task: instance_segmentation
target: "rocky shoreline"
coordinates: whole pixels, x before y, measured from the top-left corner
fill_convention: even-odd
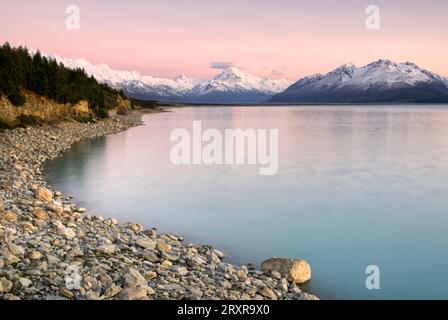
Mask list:
[[[171,234],[159,234],[156,229],[146,230],[139,224],[120,224],[116,219],[86,215],[85,209],[76,207],[72,200],[46,185],[41,173],[44,161],[55,158],[77,141],[116,133],[141,124],[141,112],[131,112],[125,116],[119,116],[94,123],[65,122],[57,125],[14,129],[0,132],[0,299],[12,300],[23,299],[72,299],[87,300],[120,299],[126,300],[143,299],[290,299],[312,300],[317,298],[300,290],[298,283],[307,281],[311,275],[311,270],[306,262],[299,260],[276,259],[265,262],[262,271],[245,266],[238,266],[224,262],[224,254],[215,248],[183,243],[182,237]]]

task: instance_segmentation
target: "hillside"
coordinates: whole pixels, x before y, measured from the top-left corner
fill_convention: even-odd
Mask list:
[[[38,51],[32,55],[25,47],[13,48],[7,43],[0,47],[0,102],[1,112],[0,119],[2,127],[12,127],[24,124],[38,122],[51,122],[61,118],[71,118],[84,121],[97,117],[107,117],[111,110],[123,109],[130,109],[131,105],[123,93],[111,88],[107,85],[98,83],[96,79],[87,75],[83,69],[70,69],[52,59],[42,56]]]

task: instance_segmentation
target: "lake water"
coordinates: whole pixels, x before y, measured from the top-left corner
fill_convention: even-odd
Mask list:
[[[188,241],[213,245],[227,253],[228,260],[239,263],[260,262],[271,256],[303,258],[309,261],[313,269],[313,278],[305,289],[329,299],[448,298],[448,108],[439,106],[321,106],[262,107],[191,107],[175,109],[168,113],[144,115],[145,126],[133,128],[125,132],[77,144],[60,158],[48,163],[45,174],[51,185],[67,194],[75,196],[77,203],[88,208],[90,212],[118,218],[122,222],[134,221],[163,231],[182,234]],[[275,176],[260,176],[256,165],[174,166],[169,159],[170,149],[174,144],[168,139],[172,130],[178,128],[192,129],[192,120],[201,120],[203,126],[222,130],[232,128],[279,129],[279,169]],[[380,269],[380,290],[367,290],[365,268],[376,264]]]

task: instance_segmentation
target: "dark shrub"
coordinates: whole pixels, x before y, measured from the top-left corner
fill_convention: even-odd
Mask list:
[[[95,114],[100,118],[107,118],[109,116],[108,111],[104,108],[99,108],[95,110]]]
[[[43,123],[42,119],[38,117],[31,115],[21,114],[21,115],[17,117],[17,119],[20,123],[20,125],[25,127],[28,126],[33,126],[38,125]]]
[[[9,124],[10,123],[4,122],[4,121],[0,119],[0,130],[5,129],[11,129],[14,127]]]
[[[128,114],[128,110],[123,108],[119,108],[117,112],[118,115],[125,116]]]
[[[21,94],[12,94],[8,96],[9,101],[15,106],[22,106],[24,105],[26,101],[25,97]]]

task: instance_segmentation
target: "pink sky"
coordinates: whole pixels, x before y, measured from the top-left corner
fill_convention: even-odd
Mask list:
[[[205,0],[130,0],[126,1],[108,0],[69,0],[1,0],[0,5],[0,43],[8,41],[14,46],[23,45],[68,57],[84,58],[94,63],[106,63],[116,69],[137,70],[143,74],[171,77],[181,74],[207,79],[219,72],[212,64],[233,64],[255,75],[295,80],[309,74],[328,71],[347,62],[363,65],[380,58],[390,59],[398,62],[411,61],[427,69],[448,77],[448,0],[410,0],[406,1],[380,0],[301,1],[297,0],[229,0],[223,1]],[[381,30],[370,31],[365,28],[365,7],[370,4],[377,4],[381,10]],[[81,30],[69,30],[65,28],[65,7],[70,4],[78,5],[81,13]]]

